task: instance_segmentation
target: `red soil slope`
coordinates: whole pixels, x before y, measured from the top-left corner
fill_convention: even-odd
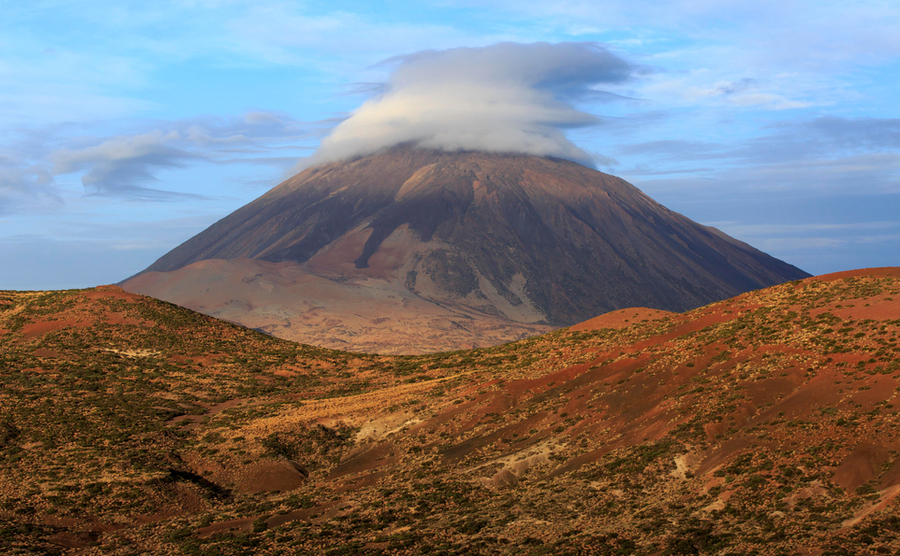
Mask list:
[[[236,543],[252,543],[255,551],[323,552],[335,548],[403,554],[451,550],[460,553],[756,553],[863,554],[896,553],[900,548],[900,288],[900,269],[892,268],[815,277],[749,293],[679,315],[632,309],[602,316],[572,328],[494,348],[411,357],[381,357],[308,350],[168,307],[135,313],[126,301],[110,312],[59,294],[60,311],[38,303],[32,316],[24,318],[14,296],[1,296],[0,326],[7,326],[2,355],[10,365],[2,406],[12,408],[0,425],[11,448],[0,493],[15,522],[30,525],[12,535],[48,535],[35,524],[51,515],[45,509],[66,500],[79,520],[59,542],[80,542],[82,532],[111,552],[131,550],[123,537],[151,552],[235,552]],[[52,462],[66,461],[69,453],[79,453],[81,467],[103,470],[112,463],[119,472],[109,488],[140,494],[162,515],[154,525],[137,526],[137,517],[122,518],[98,479],[74,481]],[[136,428],[113,443],[95,442],[78,452],[77,436],[50,437],[46,427],[69,427],[73,420],[39,421],[40,415],[56,415],[34,393],[52,397],[55,409],[77,404],[89,426],[75,432],[90,435],[112,418]],[[112,349],[133,351],[162,340],[168,329],[171,353],[95,361]],[[62,329],[25,339],[23,330],[39,331],[43,323],[61,319],[73,324],[99,317],[103,325]],[[71,484],[97,489],[96,514],[88,519]],[[153,327],[108,324],[113,313],[120,319],[156,316]],[[106,446],[127,445],[129,457],[118,461]],[[184,406],[187,419],[152,412]],[[218,344],[219,337],[242,335],[251,343]],[[147,469],[148,451],[162,454],[156,468]],[[86,358],[78,359],[87,337],[93,342]],[[140,420],[127,421],[127,411],[144,410]],[[127,522],[114,536],[102,528]],[[125,406],[103,405],[132,394]],[[103,452],[91,461],[87,449]]]

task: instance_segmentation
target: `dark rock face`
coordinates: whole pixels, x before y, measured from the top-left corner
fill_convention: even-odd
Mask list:
[[[202,260],[248,258],[276,262],[314,263],[316,256],[355,235],[359,240],[341,256],[319,264],[319,271],[336,261],[360,272],[389,279],[428,299],[443,301],[450,299],[489,314],[504,311],[489,300],[503,298],[510,308],[528,304],[552,325],[569,325],[614,309],[642,306],[680,312],[747,291],[809,276],[805,272],[661,206],[627,182],[568,161],[522,155],[504,155],[469,152],[452,153],[399,147],[359,159],[307,169],[220,221],[159,259],[147,271],[172,271]],[[412,232],[415,242],[388,264],[373,262],[401,232]]]

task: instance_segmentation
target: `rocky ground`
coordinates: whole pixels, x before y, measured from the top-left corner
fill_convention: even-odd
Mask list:
[[[0,292],[0,545],[7,554],[699,554],[894,554],[900,547],[900,483],[898,393],[900,386],[900,269],[873,269],[803,280],[749,293],[682,314],[636,309],[609,314],[575,327],[497,347],[417,356],[359,355],[290,343],[112,287],[73,292]]]

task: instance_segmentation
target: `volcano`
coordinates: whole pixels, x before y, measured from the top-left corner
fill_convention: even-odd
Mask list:
[[[438,151],[400,146],[361,158],[308,168],[167,253],[143,272],[121,284],[129,291],[146,294],[290,339],[344,349],[386,352],[421,352],[496,344],[582,321],[619,308],[640,307],[681,312],[752,290],[810,276],[806,272],[665,208],[623,180],[563,159],[513,154]]]

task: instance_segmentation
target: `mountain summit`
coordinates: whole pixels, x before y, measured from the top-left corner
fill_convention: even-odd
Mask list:
[[[803,271],[663,207],[625,181],[566,160],[525,155],[435,151],[401,146],[351,161],[308,168],[169,252],[138,276],[125,283],[125,287],[240,322],[265,326],[258,320],[235,318],[236,303],[248,315],[261,305],[241,299],[239,285],[217,288],[229,274],[240,273],[242,285],[260,281],[271,309],[272,296],[288,282],[307,284],[292,295],[328,286],[327,299],[347,296],[370,308],[375,302],[386,329],[397,329],[399,314],[428,305],[444,311],[445,328],[480,335],[476,321],[483,318],[527,329],[505,331],[514,336],[541,331],[537,326],[567,326],[615,309],[640,306],[680,312],[747,291],[809,276]],[[313,301],[303,312],[328,313],[339,320],[359,307],[330,312],[327,300]],[[289,310],[276,319],[290,324],[269,331],[284,337],[301,315]],[[357,337],[359,330],[342,330],[343,320],[337,333]],[[215,312],[227,304],[232,309],[229,315]],[[385,291],[397,306],[384,303]],[[359,338],[341,346],[353,349]]]

